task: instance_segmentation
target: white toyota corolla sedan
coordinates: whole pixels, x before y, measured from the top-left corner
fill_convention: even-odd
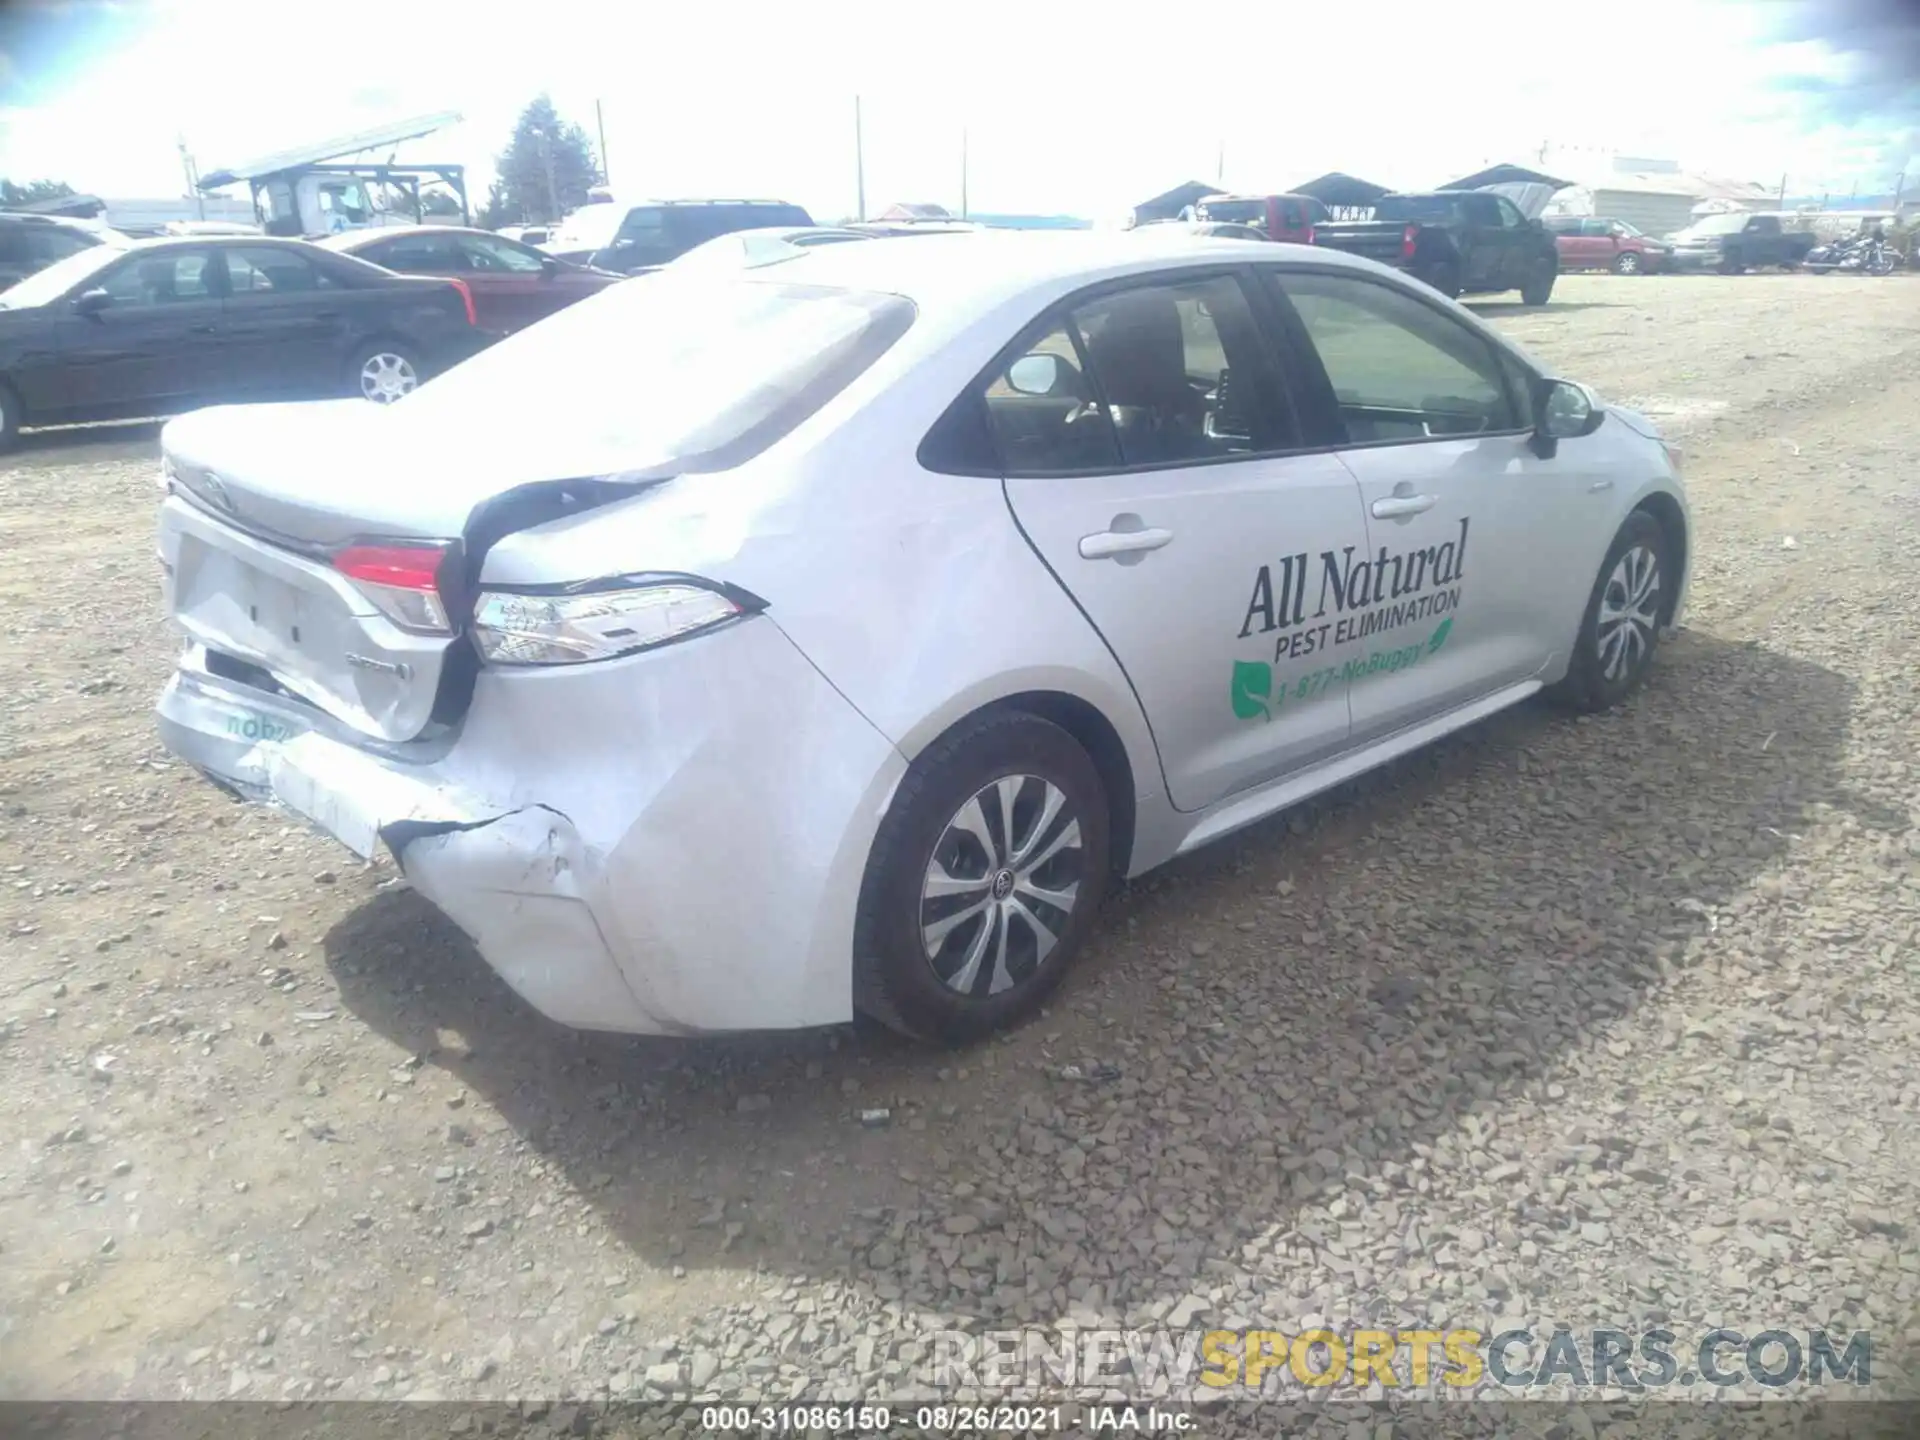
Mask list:
[[[382,848],[535,1008],[574,1027],[678,1033],[830,1024],[862,1010],[918,1037],[963,1041],[1031,1012],[1084,943],[1107,888],[1544,689],[1588,711],[1611,706],[1640,684],[1683,599],[1691,534],[1675,459],[1646,420],[1553,376],[1461,307],[1373,263],[1313,249],[1185,236],[980,234],[959,245],[887,240],[832,246],[739,274],[617,286],[507,340],[389,408],[354,401],[202,410],[166,427],[160,545],[169,608],[187,643],[157,710],[168,746],[228,788],[296,811],[364,857]]]

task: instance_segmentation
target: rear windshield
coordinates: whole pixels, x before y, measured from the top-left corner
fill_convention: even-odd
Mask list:
[[[28,308],[44,305],[124,254],[125,250],[113,245],[96,245],[77,251],[0,292],[0,308]]]
[[[1374,216],[1376,220],[1402,223],[1443,222],[1453,215],[1455,202],[1449,197],[1433,196],[1388,195],[1379,199],[1374,206]]]
[[[1203,202],[1198,208],[1198,217],[1203,220],[1239,223],[1259,226],[1264,225],[1266,218],[1266,202],[1261,199],[1210,200]]]
[[[677,473],[730,469],[777,441],[841,392],[904,334],[916,316],[912,303],[902,297],[795,284],[757,283],[740,277],[630,278],[499,342],[400,401],[419,419],[440,411],[448,423],[468,425],[478,416],[512,416],[517,426],[556,429],[620,455],[627,468],[638,471],[671,466]]]

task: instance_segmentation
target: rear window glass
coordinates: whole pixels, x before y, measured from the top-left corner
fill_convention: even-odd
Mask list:
[[[416,415],[441,409],[449,423],[470,424],[475,415],[513,414],[517,424],[592,437],[636,471],[667,467],[686,473],[732,468],[772,444],[831,400],[894,344],[912,323],[916,309],[903,297],[820,287],[701,276],[665,282],[648,276],[616,285],[492,346],[402,400]]]
[[[1263,199],[1240,199],[1203,202],[1198,208],[1198,217],[1204,220],[1230,222],[1262,226],[1266,219],[1266,205]]]
[[[1453,212],[1455,202],[1447,197],[1390,195],[1381,198],[1374,207],[1374,217],[1378,220],[1404,223],[1438,222],[1445,221]]]

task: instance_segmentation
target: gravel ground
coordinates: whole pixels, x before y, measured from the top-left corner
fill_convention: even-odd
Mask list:
[[[0,594],[0,862],[0,1397],[293,1398],[910,1395],[925,1384],[931,1332],[1032,1327],[1593,1326],[1874,1331],[1874,1394],[1905,1393],[1898,1363],[1920,1314],[1915,1175],[1920,1173],[1920,736],[1913,589],[1920,576],[1920,283],[1789,276],[1564,280],[1548,311],[1479,307],[1546,362],[1650,413],[1683,441],[1698,518],[1691,623],[1624,711],[1577,722],[1526,706],[1127,889],[1044,1019],[970,1053],[926,1054],[863,1029],[690,1043],[569,1034],[527,1011],[405,885],[268,810],[233,804],[164,756],[147,714],[173,648],[155,604],[152,431],[39,437],[0,464]]]

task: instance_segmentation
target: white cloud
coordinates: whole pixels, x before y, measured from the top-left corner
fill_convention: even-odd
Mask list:
[[[510,23],[475,23],[471,7],[442,0],[333,0],[324,24],[301,28],[292,64],[280,47],[285,23],[240,0],[161,0],[149,37],[135,50],[83,67],[59,99],[10,116],[0,132],[0,172],[54,175],[103,194],[176,193],[181,185],[175,135],[185,135],[204,171],[418,112],[459,108],[468,119],[458,130],[405,147],[402,158],[455,159],[476,170],[477,191],[519,108],[540,89],[591,132],[600,99],[614,185],[624,194],[778,194],[832,217],[854,207],[853,94],[863,96],[868,207],[898,199],[959,200],[961,129],[968,131],[973,208],[1107,213],[1183,179],[1212,179],[1223,142],[1229,184],[1276,188],[1332,168],[1415,186],[1494,160],[1528,160],[1545,143],[1611,146],[1751,179],[1845,168],[1855,136],[1810,130],[1768,80],[1819,62],[1819,52],[1762,48],[1755,7],[1719,0],[1617,0],[1601,24],[1588,11],[1515,0],[1475,4],[1470,28],[1446,7],[1293,7],[1229,0],[1201,9],[1089,10],[996,0],[934,9],[859,1],[812,7],[733,0],[665,9],[608,3],[523,11]]]

